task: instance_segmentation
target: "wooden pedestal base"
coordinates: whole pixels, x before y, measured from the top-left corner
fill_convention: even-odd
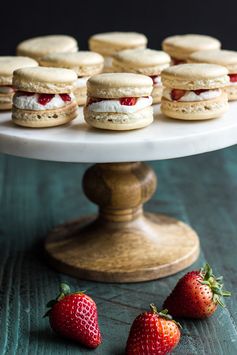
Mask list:
[[[148,200],[154,192],[156,187],[156,178],[153,171],[146,165],[142,163],[119,163],[115,164],[97,164],[88,169],[83,180],[84,190],[88,198],[100,206],[98,217],[89,217],[57,227],[48,237],[45,246],[50,263],[60,271],[80,278],[108,282],[135,282],[155,279],[176,273],[193,263],[197,259],[199,252],[199,241],[196,233],[187,225],[170,217],[148,213],[143,214],[142,204]]]

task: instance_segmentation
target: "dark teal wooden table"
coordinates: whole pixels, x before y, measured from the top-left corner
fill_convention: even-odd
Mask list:
[[[1,265],[0,272],[1,287],[0,298],[0,354],[15,355],[32,354],[83,354],[120,355],[124,354],[124,349],[130,325],[134,318],[152,302],[161,307],[163,301],[184,271],[171,277],[151,282],[132,284],[106,284],[77,280],[54,271],[45,262],[42,244],[49,230],[57,224],[95,211],[95,207],[82,195],[81,180],[86,164],[68,164],[37,161],[0,155],[0,261]],[[156,171],[161,188],[147,205],[147,210],[170,214],[190,224],[199,234],[203,251],[198,261],[193,267],[200,267],[206,259],[218,274],[222,274],[225,279],[225,287],[233,293],[232,298],[227,300],[227,309],[219,309],[210,319],[202,321],[182,321],[183,329],[182,341],[173,353],[181,355],[237,355],[237,301],[236,297],[237,273],[237,146],[228,149],[198,156],[160,162],[151,164]],[[94,298],[98,306],[100,324],[103,335],[103,343],[97,350],[89,351],[77,344],[59,338],[50,330],[47,319],[42,319],[47,301],[56,295],[60,281],[66,281],[75,289],[86,289],[88,294]]]

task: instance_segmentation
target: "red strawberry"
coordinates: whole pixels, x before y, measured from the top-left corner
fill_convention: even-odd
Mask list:
[[[167,307],[174,317],[181,317],[202,319],[211,316],[217,308],[218,304],[224,306],[222,299],[224,297],[231,296],[230,292],[223,290],[222,277],[215,277],[210,266],[207,263],[201,270],[189,272],[180,279],[172,292],[164,302],[164,307]]]
[[[194,91],[196,95],[200,95],[202,93],[209,90],[204,89],[197,89],[199,90],[194,90]]]
[[[186,92],[185,90],[177,89],[173,89],[171,92],[171,96],[172,100],[178,101],[176,100],[179,100],[183,95],[184,97],[185,92]]]
[[[237,82],[237,74],[229,74],[230,82]]]
[[[181,333],[180,334],[179,324],[174,321],[170,315],[168,315],[168,310],[164,310],[158,313],[156,308],[152,303],[150,306],[151,310],[141,314],[135,319],[131,327],[126,347],[126,355],[159,355],[157,354],[165,355],[175,348],[179,342]]]
[[[71,98],[69,94],[60,94],[61,99],[65,102],[70,102],[71,100]]]
[[[89,348],[96,348],[102,342],[98,321],[98,317],[96,303],[88,296],[81,292],[70,293],[70,287],[66,284],[61,284],[59,296],[54,300],[50,301],[46,306],[50,308],[44,316],[49,316],[50,325],[55,332],[64,337],[72,339],[79,342]]]
[[[39,94],[38,99],[38,103],[44,106],[52,100],[54,96],[54,94]]]
[[[136,104],[137,100],[137,98],[135,97],[123,97],[125,98],[120,98],[120,103],[121,105],[132,106]]]

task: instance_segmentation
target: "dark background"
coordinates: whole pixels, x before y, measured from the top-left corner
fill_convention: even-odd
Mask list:
[[[74,36],[78,39],[80,49],[87,49],[87,38],[94,33],[117,30],[142,32],[149,37],[149,48],[160,48],[161,40],[168,35],[186,33],[199,33],[213,35],[221,40],[225,49],[237,49],[237,0],[218,1],[204,0],[193,0],[187,1],[173,0],[152,1],[148,0],[106,1],[100,0],[96,1],[88,0],[68,1],[44,1],[17,1],[1,0],[0,9],[1,14],[0,29],[1,39],[0,54],[14,54],[17,43],[24,39],[40,35],[51,34],[68,34]]]

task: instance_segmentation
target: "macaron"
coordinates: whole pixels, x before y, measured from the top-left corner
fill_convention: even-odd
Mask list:
[[[172,59],[174,65],[185,63],[187,62],[187,60],[191,53],[202,50],[209,50],[218,49],[222,46],[219,40],[210,36],[194,34],[185,34],[187,35],[182,35],[170,36],[163,40],[162,45],[162,49],[170,55]]]
[[[129,72],[146,75],[150,77],[153,81],[153,90],[152,92],[153,104],[161,102],[162,91],[161,75],[160,75],[162,70],[169,67],[171,59],[169,55],[165,52],[156,50],[148,49],[131,49],[118,52],[113,57],[113,70],[116,72]]]
[[[237,52],[228,50],[211,50],[207,51],[200,51],[192,53],[189,58],[189,62],[196,63],[208,63],[220,65],[224,66],[228,70],[228,74],[230,79],[230,83],[228,85],[224,90],[226,91],[229,100],[237,100]]]
[[[44,36],[28,39],[18,44],[16,51],[18,55],[27,56],[38,60],[42,57],[46,55],[51,53],[66,52],[74,52],[78,51],[78,45],[76,39],[70,36],[64,35],[51,35],[47,36]]]
[[[5,56],[1,56],[3,57],[0,57],[0,110],[7,110],[11,109],[12,105],[12,99],[15,91],[13,86],[12,85],[13,71],[19,68],[30,67],[34,67],[38,66],[38,63],[34,60],[30,58],[26,57]]]
[[[226,68],[218,65],[197,63],[199,64],[181,64],[176,66],[172,66],[162,71],[161,76],[162,83],[164,87],[161,103],[161,111],[168,117],[184,120],[204,120],[217,117],[223,114],[228,108],[228,101],[227,94],[221,90],[229,84],[228,70]]]
[[[98,74],[103,70],[104,61],[103,56],[97,53],[88,51],[79,51],[81,52],[69,53],[54,53],[43,57],[40,61],[40,66],[53,67],[58,67],[71,69],[75,71],[78,77],[75,87],[74,92],[78,105],[85,105],[87,97],[86,94],[86,83],[90,76]]]
[[[88,98],[86,106],[84,108],[84,117],[87,123],[93,127],[109,130],[131,130],[144,127],[152,123],[153,119],[152,99],[151,94],[153,87],[152,79],[147,76],[131,73],[103,73],[90,78],[87,83],[87,90]]]
[[[89,47],[91,51],[97,52],[104,56],[104,72],[112,72],[112,56],[119,51],[127,49],[144,48],[147,46],[147,39],[145,35],[139,33],[133,32],[109,32],[107,33],[102,33],[93,35],[89,39]]]
[[[13,84],[17,90],[13,98],[12,119],[17,125],[36,128],[56,126],[64,124],[74,119],[77,115],[77,103],[72,92],[77,79],[77,74],[73,71],[68,69],[56,68],[35,67],[33,68],[25,68],[16,70],[13,74]]]

